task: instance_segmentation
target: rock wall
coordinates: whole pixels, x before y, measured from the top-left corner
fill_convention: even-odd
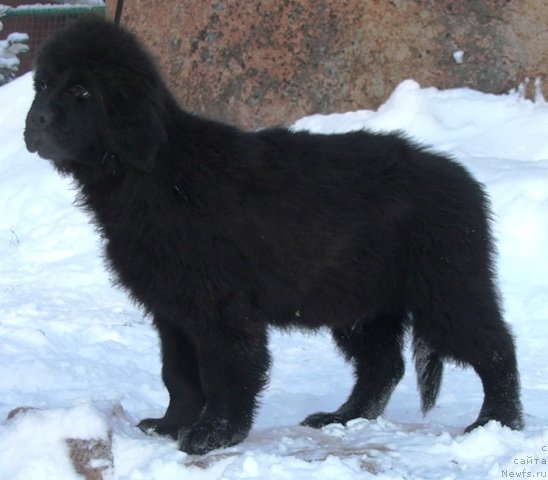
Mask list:
[[[252,128],[276,124],[287,124],[304,115],[378,107],[402,79],[414,78],[422,85],[444,88],[466,86],[488,92],[501,93],[516,87],[526,78],[544,78],[548,70],[548,2],[542,0],[270,0],[133,0],[125,2],[122,22],[141,37],[156,56],[166,78],[181,102],[189,110]],[[110,14],[114,13],[115,0],[109,0],[106,5]]]

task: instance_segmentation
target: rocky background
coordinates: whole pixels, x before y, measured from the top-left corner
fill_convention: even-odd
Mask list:
[[[257,128],[275,124],[287,124],[304,115],[378,107],[401,80],[412,77],[422,85],[443,88],[466,86],[486,92],[501,93],[516,87],[526,79],[545,78],[548,67],[548,2],[543,0],[327,0],[133,0],[125,2],[121,22],[138,34],[155,54],[168,82],[186,109],[250,128]],[[107,0],[108,15],[113,15],[116,0]]]

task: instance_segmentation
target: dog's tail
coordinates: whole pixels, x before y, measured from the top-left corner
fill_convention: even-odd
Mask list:
[[[413,356],[417,377],[417,385],[420,393],[421,403],[421,410],[424,416],[434,405],[438,395],[442,379],[443,371],[443,358],[413,330],[413,339],[412,343],[413,349]]]

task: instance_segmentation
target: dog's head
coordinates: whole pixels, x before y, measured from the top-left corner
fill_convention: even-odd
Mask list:
[[[120,165],[147,171],[153,170],[158,151],[167,140],[165,128],[165,111],[169,95],[151,59],[131,34],[105,20],[95,17],[88,17],[75,22],[49,39],[41,49],[37,57],[34,81],[36,96],[26,118],[25,141],[28,150],[52,161],[59,170],[70,173],[75,166],[82,165],[98,170],[105,167],[105,158],[114,159]]]

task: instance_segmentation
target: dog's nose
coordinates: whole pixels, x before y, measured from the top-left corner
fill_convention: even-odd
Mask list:
[[[32,111],[29,119],[34,126],[43,128],[49,125],[52,121],[53,117],[53,113],[48,109],[41,109]]]

